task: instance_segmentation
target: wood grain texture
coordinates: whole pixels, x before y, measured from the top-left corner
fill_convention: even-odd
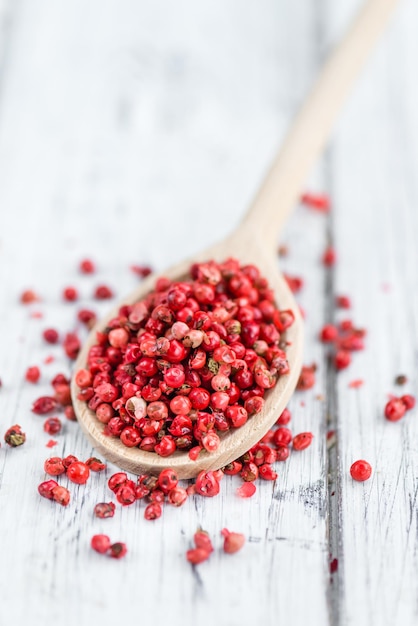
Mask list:
[[[48,381],[57,371],[71,371],[59,348],[43,344],[40,331],[50,325],[63,332],[76,328],[75,311],[85,305],[104,315],[109,305],[91,301],[94,285],[108,281],[120,298],[138,284],[128,265],[147,261],[159,271],[216,242],[222,233],[234,230],[330,45],[337,41],[361,2],[292,2],[217,0],[198,7],[190,1],[145,3],[126,0],[0,3],[0,18],[7,15],[0,96],[0,364],[0,430],[21,422],[29,439],[21,449],[0,448],[0,512],[2,555],[0,571],[0,623],[40,625],[52,620],[84,626],[94,620],[107,624],[130,620],[230,626],[254,623],[312,625],[415,624],[417,619],[416,412],[397,424],[386,423],[381,412],[396,375],[403,372],[410,378],[405,390],[416,394],[417,336],[417,195],[418,137],[416,72],[418,7],[413,0],[406,0],[348,104],[328,154],[309,182],[309,187],[329,190],[333,197],[333,213],[327,217],[298,206],[282,238],[290,249],[281,269],[306,279],[298,300],[306,313],[305,361],[319,363],[316,388],[291,399],[293,432],[313,430],[313,447],[279,467],[276,484],[263,483],[249,502],[234,496],[239,482],[225,477],[220,498],[192,500],[179,510],[167,507],[155,524],[143,520],[143,505],[118,509],[114,519],[101,521],[93,518],[94,503],[111,499],[103,476],[94,476],[86,487],[70,487],[73,501],[66,510],[38,497],[35,486],[44,479],[43,462],[48,455],[73,453],[85,459],[93,452],[77,424],[66,421],[56,447],[49,451],[41,419],[29,411],[34,398],[49,391]],[[369,330],[366,352],[355,355],[351,368],[336,376],[328,366],[327,351],[316,339],[322,323],[344,316],[333,307],[336,292],[352,295],[354,320]],[[208,562],[193,570],[184,559],[198,524],[212,533],[217,550]],[[128,543],[129,553],[123,562],[107,560],[89,550],[90,537],[99,531]],[[219,531],[224,526],[247,534],[247,546],[235,556],[222,555]],[[367,484],[352,483],[348,473],[351,462],[364,456],[374,464],[374,474]],[[319,260],[326,244],[336,244],[339,259],[336,268],[325,271]],[[27,286],[38,290],[44,301],[27,309],[18,303],[18,294]],[[80,276],[75,269],[83,256],[92,256],[100,268],[94,277]],[[61,289],[72,282],[81,291],[80,305],[62,304]],[[33,363],[42,366],[42,379],[35,388],[24,382],[25,368]],[[339,435],[330,455],[326,449],[326,432],[335,422]],[[340,561],[330,584],[329,556]],[[362,389],[348,389],[349,380],[364,377]],[[30,317],[30,310],[43,310],[42,320]],[[56,361],[43,364],[50,353]]]

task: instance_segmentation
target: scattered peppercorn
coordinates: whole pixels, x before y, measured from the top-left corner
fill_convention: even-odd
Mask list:
[[[221,532],[221,534],[224,538],[224,544],[223,548],[225,553],[232,554],[238,552],[243,546],[245,542],[245,537],[242,533],[231,532],[225,528]]]
[[[109,518],[114,516],[116,505],[112,502],[107,503],[103,502],[104,503],[99,503],[95,505],[94,509],[94,513],[96,517],[104,519]]]
[[[350,473],[353,479],[362,482],[367,480],[370,478],[372,471],[372,467],[367,461],[363,460],[358,460],[351,465],[350,469]]]
[[[61,430],[62,429],[62,425],[61,420],[57,417],[50,417],[45,420],[44,425],[43,427],[45,432],[51,435],[53,435],[58,434]]]
[[[325,194],[313,193],[310,192],[302,194],[300,201],[303,204],[310,208],[311,208],[323,213],[328,213],[330,209],[331,205],[329,197]]]
[[[43,331],[43,337],[47,343],[53,344],[57,343],[59,339],[59,335],[57,331],[53,328],[48,328]]]
[[[41,374],[40,370],[38,366],[31,366],[26,370],[25,377],[26,380],[31,383],[37,383],[39,380]]]
[[[82,259],[84,260],[80,261],[79,268],[80,272],[84,274],[92,274],[96,271],[95,265],[93,261],[89,259]]]
[[[21,426],[16,424],[16,425],[10,427],[6,432],[4,436],[5,442],[12,447],[17,447],[24,444],[26,440],[26,434],[22,432]]]

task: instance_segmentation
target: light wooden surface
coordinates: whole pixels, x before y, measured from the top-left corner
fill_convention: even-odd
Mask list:
[[[44,479],[43,460],[50,454],[41,419],[30,412],[31,400],[49,390],[48,380],[58,371],[70,371],[60,349],[43,345],[40,331],[50,325],[63,332],[74,327],[75,305],[61,303],[61,287],[74,283],[84,296],[81,302],[104,314],[109,305],[91,303],[92,287],[106,280],[121,297],[137,284],[128,265],[147,261],[160,270],[207,246],[238,224],[329,46],[338,40],[360,3],[347,0],[319,3],[264,0],[257,3],[217,0],[207,3],[120,0],[59,2],[51,0],[0,1],[0,285],[0,424],[2,433],[15,422],[23,426],[29,440],[20,450],[0,449],[0,624],[89,623],[142,622],[234,626],[240,624],[411,625],[417,622],[417,502],[418,428],[415,411],[398,424],[387,423],[381,415],[388,393],[399,393],[392,380],[403,372],[410,380],[403,390],[417,394],[417,246],[418,91],[416,77],[418,6],[413,0],[405,0],[348,103],[325,158],[310,180],[309,187],[328,190],[334,201],[329,218],[298,206],[281,240],[290,248],[281,268],[306,280],[298,300],[306,311],[305,361],[319,363],[316,389],[296,396],[290,402],[293,432],[312,430],[316,438],[311,448],[279,468],[277,484],[259,483],[256,496],[247,501],[235,497],[235,479],[224,478],[221,496],[212,500],[194,499],[178,510],[167,507],[161,519],[153,523],[143,520],[143,505],[118,510],[113,520],[95,520],[92,513],[95,502],[111,499],[103,477],[95,475],[86,487],[72,488],[73,500],[66,510],[38,497],[35,486]],[[351,368],[335,376],[316,335],[323,322],[348,316],[334,308],[334,295],[342,293],[352,296],[354,321],[368,329],[367,350],[355,355]],[[219,530],[225,526],[248,535],[246,547],[235,557],[216,553],[194,572],[183,557],[199,524],[210,532],[220,547]],[[89,539],[97,531],[128,543],[129,554],[122,562],[108,560],[90,551]],[[76,424],[68,422],[52,453],[89,457],[92,450]],[[42,293],[43,320],[32,319],[17,297],[28,286]],[[366,457],[375,470],[367,484],[353,483],[348,473],[352,461]],[[95,277],[79,277],[75,266],[84,255],[94,257],[100,269]],[[324,270],[319,259],[328,242],[335,244],[339,261],[333,270]],[[39,363],[43,378],[36,388],[24,382],[25,368]],[[338,430],[336,445],[327,453],[325,435],[328,429]],[[350,389],[347,383],[361,377],[366,381],[360,389]],[[329,559],[338,558],[339,567],[330,580]],[[50,366],[42,363],[50,353],[57,358]]]

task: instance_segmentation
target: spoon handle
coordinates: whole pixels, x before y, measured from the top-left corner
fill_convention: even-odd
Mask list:
[[[273,163],[241,226],[245,230],[253,236],[256,232],[265,244],[274,250],[277,240],[277,235],[290,211],[297,202],[302,187],[312,165],[323,148],[332,128],[333,124],[353,82],[386,24],[398,0],[367,0],[364,6],[346,35],[325,64],[306,101],[299,112],[287,135],[280,151]]]

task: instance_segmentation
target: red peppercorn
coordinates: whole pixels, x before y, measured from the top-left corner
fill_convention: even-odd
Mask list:
[[[407,411],[413,409],[415,406],[415,402],[416,404],[415,398],[411,395],[404,395],[400,398],[403,403],[404,404]]]
[[[237,493],[240,497],[247,498],[251,497],[255,494],[256,490],[256,485],[252,482],[245,482],[237,489]]]
[[[195,482],[195,488],[196,492],[203,496],[208,497],[212,497],[216,496],[219,492],[220,488],[218,480],[215,477],[212,471],[205,472],[203,469],[198,475]]]
[[[52,492],[53,500],[63,506],[67,506],[69,504],[70,498],[70,492],[65,487],[58,485],[52,489]]]
[[[196,565],[201,563],[205,561],[209,558],[210,554],[207,550],[200,548],[194,548],[187,551],[186,554],[187,561],[191,563],[192,565]]]
[[[101,554],[105,554],[109,549],[111,544],[110,539],[107,535],[101,534],[97,534],[92,537],[91,542],[91,547],[97,552]]]
[[[302,366],[301,373],[296,388],[299,390],[307,390],[313,387],[315,383],[315,374],[316,368],[315,364],[310,366]]]
[[[44,471],[48,474],[52,476],[57,476],[65,473],[66,469],[63,462],[62,458],[58,457],[51,457],[44,462]]]
[[[188,455],[191,461],[196,461],[199,455],[203,448],[202,446],[195,446],[188,451]]]
[[[99,503],[95,505],[94,509],[94,513],[96,517],[104,519],[109,518],[114,516],[115,508],[115,504],[111,502],[107,503],[103,502],[104,503]]]
[[[182,505],[187,499],[188,495],[186,489],[177,486],[169,491],[167,497],[167,501],[172,505],[177,507]]]
[[[117,472],[110,477],[108,481],[108,486],[111,491],[116,492],[118,488],[128,480],[128,475],[124,472]]]
[[[245,537],[242,533],[231,532],[225,528],[221,532],[221,534],[224,538],[224,552],[230,554],[236,553],[238,551],[242,548],[245,542]]]
[[[84,463],[80,461],[75,461],[68,466],[67,471],[67,475],[70,480],[75,483],[80,485],[86,483],[90,475],[90,471],[88,466]]]
[[[334,365],[336,370],[339,371],[346,368],[350,365],[351,361],[351,353],[345,350],[338,350],[335,355],[334,360]]]
[[[331,324],[324,325],[320,333],[320,340],[324,343],[330,343],[336,341],[338,337],[338,330],[335,326]]]
[[[146,277],[152,273],[152,271],[151,267],[143,265],[131,265],[130,268],[132,272],[133,272],[141,278],[145,278]]]
[[[342,296],[336,296],[336,306],[339,308],[346,309],[350,309],[351,307],[351,302],[349,297],[341,295]]]
[[[154,520],[162,516],[162,509],[161,505],[157,502],[153,502],[146,506],[144,513],[144,516],[146,520]]]
[[[204,550],[209,554],[214,551],[212,543],[208,533],[200,528],[194,535],[194,542],[197,548]]]
[[[241,478],[245,481],[251,482],[257,479],[259,474],[259,471],[257,465],[251,461],[246,461],[243,465],[243,467],[240,473]]]
[[[90,470],[94,472],[100,472],[106,469],[106,464],[104,463],[99,459],[95,457],[89,457],[91,458],[87,459],[85,463]]]
[[[289,410],[290,409],[285,408],[279,417],[276,422],[276,424],[280,426],[284,426],[288,424],[290,422],[291,418],[291,414]]]
[[[80,309],[77,314],[77,318],[80,322],[84,324],[89,328],[93,326],[96,321],[96,315],[93,311],[86,309]]]
[[[273,442],[276,447],[282,446],[288,446],[292,440],[292,434],[290,430],[286,427],[279,427],[274,433],[273,438]]]
[[[76,457],[73,455],[68,455],[62,459],[66,471],[71,464],[72,463],[78,461],[77,457]]]
[[[388,401],[385,407],[384,412],[386,418],[390,421],[398,421],[404,416],[407,409],[405,404],[401,398],[393,398]]]
[[[269,463],[264,463],[266,464],[263,464],[258,467],[259,475],[262,479],[267,480],[276,480],[277,476],[277,474]]]
[[[75,379],[75,381],[78,386],[83,389],[91,386],[92,382],[92,375],[90,371],[86,369],[81,369],[76,372]]]
[[[353,479],[361,482],[369,479],[371,475],[372,471],[372,467],[367,461],[363,460],[358,460],[351,465],[350,469],[350,473]]]
[[[65,416],[68,420],[72,421],[76,421],[76,417],[74,409],[71,405],[67,405],[69,406],[65,406],[64,411]]]
[[[154,450],[157,454],[163,457],[167,457],[175,452],[176,446],[174,439],[169,435],[162,437],[157,445],[155,445]]]
[[[178,482],[178,478],[176,473],[172,468],[168,468],[161,471],[158,477],[158,484],[161,490],[166,494],[176,487]]]
[[[301,289],[303,286],[303,280],[301,277],[291,276],[285,273],[283,276],[285,279],[289,287],[293,293],[298,293]]]
[[[322,262],[326,267],[330,267],[334,265],[336,261],[336,254],[334,248],[330,245],[324,252],[322,258]]]
[[[214,431],[210,431],[207,433],[203,433],[201,438],[201,442],[203,446],[207,452],[211,453],[215,452],[218,448],[220,444],[220,439],[218,435]]]
[[[27,381],[33,383],[37,383],[40,377],[41,373],[39,367],[35,366],[31,366],[33,367],[29,367],[26,371],[25,377]]]
[[[300,451],[305,449],[310,446],[311,443],[313,438],[313,434],[309,432],[304,432],[297,435],[293,438],[293,449],[296,450]]]
[[[277,461],[280,462],[284,462],[289,456],[290,452],[289,448],[285,445],[279,445],[277,448]]]
[[[68,287],[63,290],[63,298],[65,301],[72,302],[77,300],[78,298],[78,294],[77,290],[73,287]]]
[[[84,274],[91,274],[95,272],[95,265],[93,261],[89,259],[82,259],[84,260],[80,261],[79,268],[80,272]]]
[[[59,339],[59,335],[57,331],[52,328],[48,328],[43,331],[43,337],[46,342],[50,344],[55,344],[57,343]]]
[[[40,297],[32,290],[26,290],[24,291],[23,291],[20,297],[20,300],[22,304],[29,304],[40,300]]]
[[[81,344],[78,336],[74,333],[66,333],[63,343],[63,347],[66,354],[70,359],[75,359],[77,356],[81,348]]]
[[[117,543],[112,544],[109,549],[109,556],[113,558],[118,559],[123,558],[127,553],[127,547],[125,543],[119,542],[115,542]]]
[[[41,496],[52,500],[54,499],[53,492],[54,487],[58,487],[58,483],[54,480],[47,480],[49,481],[42,482],[38,487],[38,491]]]
[[[97,286],[94,292],[94,298],[100,300],[108,299],[113,298],[113,293],[111,289],[106,285],[101,285]]]
[[[61,430],[62,426],[61,420],[57,417],[50,417],[46,419],[44,423],[43,428],[46,433],[50,435],[54,435],[58,434]]]
[[[17,447],[24,444],[26,440],[26,435],[21,429],[20,425],[16,424],[16,425],[10,427],[6,432],[4,437],[5,442],[12,447]]]
[[[304,193],[301,197],[301,203],[307,206],[320,212],[327,213],[330,209],[330,201],[329,197],[325,194],[308,193]]]
[[[43,396],[34,401],[31,409],[35,414],[42,415],[46,414],[55,410],[57,406],[57,402],[54,397],[47,396]]]
[[[134,482],[130,480],[126,480],[115,492],[116,497],[118,502],[124,506],[128,506],[134,503],[137,498],[136,493],[136,486]]]

